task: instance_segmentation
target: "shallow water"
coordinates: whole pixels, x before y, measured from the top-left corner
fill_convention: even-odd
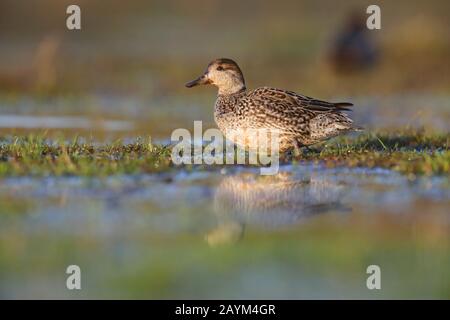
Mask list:
[[[151,136],[156,139],[166,141],[174,129],[183,127],[193,132],[193,121],[202,120],[204,130],[215,126],[213,119],[214,94],[200,95],[167,97],[156,99],[118,95],[95,94],[83,96],[38,100],[22,97],[12,100],[0,97],[0,105],[2,112],[0,116],[0,134],[9,134],[21,131],[41,133],[45,130],[57,129],[67,134],[103,136],[106,132],[111,139],[122,138],[133,138],[138,135]],[[400,129],[407,127],[432,129],[438,131],[448,132],[448,124],[450,120],[450,95],[403,94],[402,95],[345,97],[335,97],[328,100],[348,100],[355,103],[351,115],[357,124],[369,130]]]
[[[199,170],[170,172],[156,175],[115,176],[102,179],[77,177],[13,178],[3,179],[0,188],[1,201],[0,234],[1,298],[28,297],[184,298],[411,298],[450,297],[450,247],[449,182],[447,177],[421,178],[412,180],[388,170],[378,169],[329,169],[314,165],[290,165],[281,167],[277,176],[260,176],[258,170],[242,167],[226,167],[221,170],[203,171]],[[80,265],[82,272],[82,290],[77,292],[65,290],[65,268],[70,264]],[[375,263],[382,268],[382,291],[371,291],[366,288],[366,267]]]
[[[28,129],[89,129],[97,127],[101,130],[112,131],[131,131],[133,128],[133,124],[127,121],[111,120],[98,120],[96,121],[85,117],[67,116],[37,116],[15,115],[5,115],[3,113],[0,117],[0,128],[10,128],[17,129],[15,128]]]

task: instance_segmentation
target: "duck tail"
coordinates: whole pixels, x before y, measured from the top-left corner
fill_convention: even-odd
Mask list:
[[[365,130],[364,127],[355,125],[352,125],[351,130],[357,132],[363,131]]]
[[[351,108],[353,105],[353,103],[345,102],[336,102],[338,103],[333,103],[337,110],[340,111],[352,111]]]

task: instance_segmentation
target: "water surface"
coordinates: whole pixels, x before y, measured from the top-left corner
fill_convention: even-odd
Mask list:
[[[129,298],[420,298],[450,297],[449,208],[450,203],[449,182],[446,177],[409,179],[386,169],[331,169],[307,164],[282,166],[277,176],[259,176],[259,170],[242,167],[226,167],[221,170],[171,172],[154,175],[128,176],[114,176],[102,179],[73,177],[21,178],[4,178],[0,186],[1,197],[0,234],[1,296],[5,298],[76,298],[80,297]],[[83,290],[76,292],[65,290],[65,268],[70,264],[80,265],[83,276]],[[382,291],[369,291],[366,287],[366,267],[371,264],[381,265],[383,275]]]

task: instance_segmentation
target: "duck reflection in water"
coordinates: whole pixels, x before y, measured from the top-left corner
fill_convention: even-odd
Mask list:
[[[240,240],[244,235],[245,227],[249,226],[264,229],[273,229],[298,223],[322,213],[352,210],[340,203],[346,186],[324,175],[300,177],[287,173],[281,173],[274,176],[260,176],[252,174],[244,174],[224,177],[216,190],[214,200],[214,212],[217,217],[218,225],[205,236],[207,241],[211,246],[229,243],[234,243]]]

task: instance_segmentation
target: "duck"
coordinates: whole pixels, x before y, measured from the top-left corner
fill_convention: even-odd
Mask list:
[[[379,61],[380,50],[371,35],[369,30],[366,25],[366,16],[357,11],[350,13],[343,29],[337,36],[329,55],[329,61],[335,72],[340,75],[356,73],[373,69]]]
[[[243,74],[239,66],[234,60],[226,58],[219,58],[210,62],[203,74],[194,80],[187,83],[185,87],[190,88],[200,85],[212,85],[217,87],[218,93],[214,108],[214,119],[219,129],[226,137],[233,136],[233,141],[238,145],[245,148],[257,148],[254,138],[245,134],[251,130],[274,130],[278,133],[279,153],[294,149],[298,152],[303,147],[307,147],[348,132],[362,130],[362,128],[354,125],[352,120],[346,112],[351,111],[352,103],[346,102],[329,102],[313,98],[291,91],[268,87],[261,87],[251,90],[247,90]]]

